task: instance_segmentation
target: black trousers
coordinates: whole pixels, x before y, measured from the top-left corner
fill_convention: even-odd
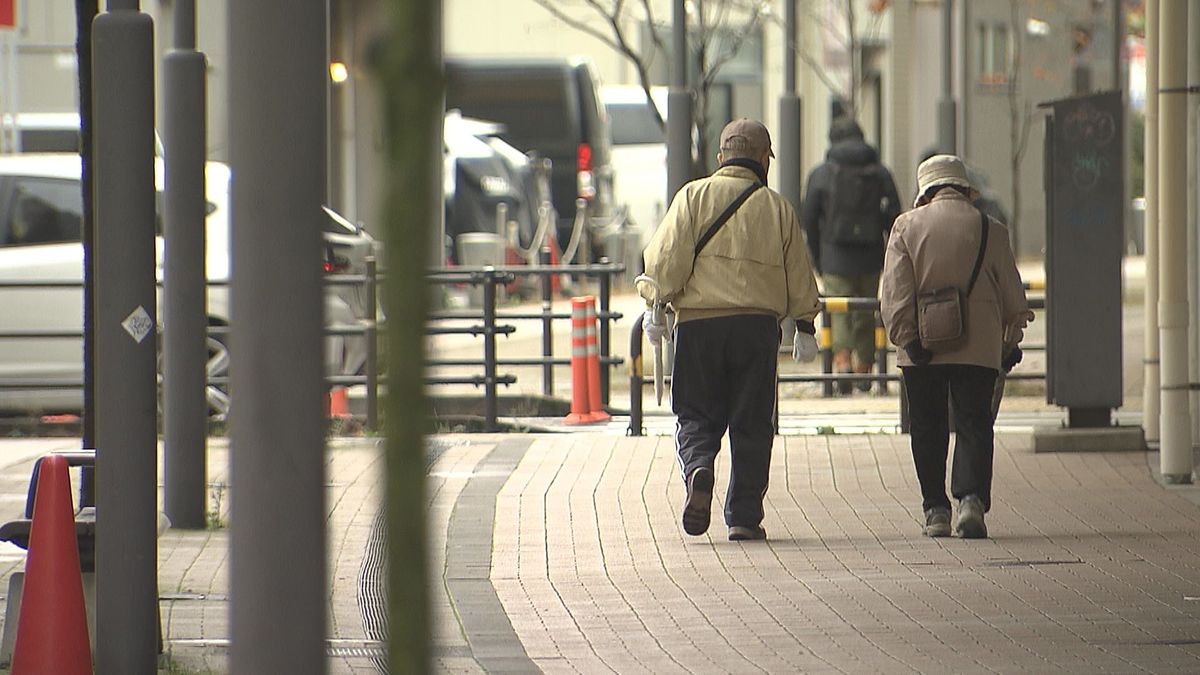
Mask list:
[[[677,326],[671,391],[672,409],[677,416],[676,447],[684,481],[698,467],[713,468],[724,434],[729,431],[732,466],[724,512],[727,526],[758,526],[763,518],[763,499],[766,493],[773,440],[776,381],[780,335],[778,322],[774,317],[763,315],[739,315],[683,322]]]
[[[951,476],[951,493],[956,500],[974,494],[980,498],[986,511],[990,506],[994,448],[992,398],[998,371],[980,366],[955,364],[903,368],[903,381],[908,401],[912,453],[922,493],[924,509],[951,506],[945,491],[946,464],[949,444],[949,421],[948,400],[952,401],[956,436]]]

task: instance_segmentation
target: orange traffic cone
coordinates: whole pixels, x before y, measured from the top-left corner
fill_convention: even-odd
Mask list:
[[[589,296],[586,308],[587,313],[586,330],[586,344],[589,410],[588,418],[590,422],[609,421],[610,415],[604,410],[601,395],[597,318],[594,297]]]
[[[570,414],[564,419],[564,423],[570,425],[586,424],[592,421],[590,414],[588,384],[588,367],[586,342],[587,332],[587,308],[591,297],[572,297],[571,322],[571,359],[572,393]]]
[[[347,387],[341,386],[336,386],[332,388],[327,396],[327,416],[330,418],[346,418],[351,417],[348,400],[348,391]]]
[[[15,675],[53,673],[67,675],[92,673],[92,663],[67,460],[62,456],[49,455],[41,460],[26,565],[25,578],[11,673]]]

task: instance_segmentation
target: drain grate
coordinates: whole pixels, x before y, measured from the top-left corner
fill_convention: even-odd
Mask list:
[[[382,643],[375,641],[363,641],[356,644],[329,644],[327,647],[327,655],[332,657],[353,658],[366,658],[376,660],[384,659],[386,656],[386,649]]]
[[[386,570],[386,524],[384,515],[382,511],[375,517],[358,579],[359,591],[359,609],[366,635],[375,640],[377,645],[382,645],[387,639],[387,606],[385,578]],[[370,655],[380,673],[386,673],[386,650],[381,647],[376,647],[376,652]]]

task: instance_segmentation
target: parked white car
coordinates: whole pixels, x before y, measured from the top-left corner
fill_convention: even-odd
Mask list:
[[[82,226],[81,163],[78,154],[0,155],[0,284],[22,280],[81,283],[83,276],[83,249],[80,239]],[[0,285],[0,411],[31,413],[74,412],[82,408],[82,337],[3,337],[5,333],[81,332],[83,311],[82,286],[16,288]],[[206,271],[210,282],[228,282],[230,270],[229,168],[222,163],[207,163]],[[327,209],[326,242],[326,271],[360,274],[363,258],[374,247],[370,236]],[[333,374],[358,374],[365,359],[365,343],[361,338],[332,336],[326,338],[326,372]],[[327,325],[352,326],[364,315],[361,288],[330,286],[325,295],[325,313]],[[207,310],[210,326],[229,324],[229,288],[223,283],[209,286]],[[223,336],[209,336],[209,376],[226,376],[229,360]],[[230,403],[222,387],[209,386],[208,399],[214,415],[227,414]],[[33,381],[60,387],[19,388],[20,383]],[[162,236],[157,237],[159,275],[162,279]],[[160,159],[155,170],[161,190],[163,167]]]
[[[656,120],[651,105],[657,106],[664,120],[667,114],[665,91],[657,87],[652,90],[655,100],[647,101],[644,89],[636,86],[604,86],[601,91],[601,98],[606,108],[612,135],[612,160],[615,202],[619,209],[623,204],[628,210],[628,218],[640,230],[643,245],[657,227],[666,209],[667,175],[667,154],[666,131]]]

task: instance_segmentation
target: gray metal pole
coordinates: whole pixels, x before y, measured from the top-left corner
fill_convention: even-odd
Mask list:
[[[671,201],[678,190],[691,179],[692,149],[691,131],[692,127],[692,98],[687,86],[687,24],[685,0],[673,0],[672,55],[672,79],[668,94],[668,186],[667,203]]]
[[[943,39],[942,56],[942,96],[937,105],[938,143],[939,150],[944,153],[955,154],[957,133],[956,126],[957,111],[953,93],[953,0],[943,0],[943,22],[942,35]]]
[[[233,261],[231,375],[234,411],[230,427],[231,477],[236,488],[231,502],[230,625],[231,630],[230,673],[326,673],[326,561],[324,444],[323,295],[321,272],[321,210],[326,188],[326,1],[260,0],[229,4],[227,23],[230,64],[229,103]]]
[[[1187,199],[1186,132],[1186,94],[1187,6],[1181,2],[1160,2],[1159,56],[1160,60],[1158,88],[1159,108],[1159,143],[1158,166],[1160,227],[1159,232],[1159,334],[1161,354],[1161,440],[1160,467],[1164,481],[1171,483],[1191,483],[1193,470],[1190,419],[1188,407],[1188,332],[1186,210]]]
[[[194,50],[195,34],[194,0],[177,0],[175,7],[175,48],[164,57],[163,94],[166,111],[163,128],[166,153],[164,214],[163,385],[164,489],[165,511],[174,528],[197,529],[206,527],[207,472],[206,451],[207,422],[206,383],[206,243],[205,116],[206,107],[205,56]]]
[[[796,92],[796,51],[798,44],[796,14],[796,0],[786,0],[783,44],[784,74],[784,91],[780,98],[779,107],[780,122],[779,127],[778,169],[781,193],[795,209],[800,210],[802,195],[801,185],[802,139],[802,99]]]
[[[94,243],[95,237],[93,135],[94,119],[92,75],[92,47],[93,23],[98,11],[98,0],[76,0],[76,51],[79,87],[81,177],[83,264],[83,401],[81,439],[82,448],[89,449],[95,448],[95,295],[94,291],[95,269]],[[95,467],[82,467],[80,474],[79,506],[95,506]]]
[[[95,665],[99,675],[155,673],[157,648],[157,432],[154,127],[153,25],[150,16],[136,11],[129,9],[100,14],[94,22],[95,144],[96,441],[97,493],[96,558],[97,579]]]
[[[173,22],[173,28],[174,48],[178,50],[194,50],[196,46],[196,27],[195,0],[175,0]]]

